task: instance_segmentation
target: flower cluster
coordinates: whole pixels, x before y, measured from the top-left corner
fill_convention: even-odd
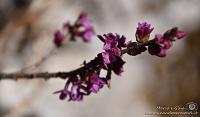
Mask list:
[[[55,94],[60,93],[60,99],[63,100],[67,98],[68,97],[69,97],[68,101],[81,101],[85,95],[88,95],[92,93],[97,93],[100,89],[104,87],[105,84],[107,84],[107,82],[106,78],[100,77],[99,74],[100,73],[92,72],[87,76],[87,78],[83,80],[84,79],[79,79],[77,76],[73,77],[72,77],[66,82],[65,87],[61,90],[55,92]]]
[[[182,31],[179,31],[177,27],[175,27],[165,32],[163,35],[159,34],[155,35],[155,38],[153,39],[154,43],[149,44],[148,47],[148,51],[151,55],[155,55],[159,57],[165,57],[166,55],[166,50],[167,50],[171,47],[173,42],[186,36],[186,33]],[[137,42],[130,42],[128,45],[129,50],[128,53],[129,55],[133,55],[134,56],[139,54],[147,50],[145,46],[141,46],[139,45],[147,43],[150,37],[150,33],[152,32],[154,28],[152,27],[151,29],[151,25],[146,22],[142,22],[144,23],[138,23],[138,25],[136,33],[136,38]]]
[[[54,35],[54,42],[57,47],[60,47],[62,44],[64,40],[67,36],[71,36],[70,37],[71,40],[75,40],[75,37],[79,37],[83,39],[84,42],[90,42],[92,38],[92,37],[95,33],[94,29],[91,22],[88,18],[86,13],[81,13],[78,18],[74,24],[71,24],[70,21],[67,21],[63,26],[63,31],[57,30]]]
[[[95,34],[94,29],[91,22],[88,18],[86,13],[81,13],[78,18],[74,25],[73,25],[68,21],[69,22],[65,23],[64,28],[68,29],[71,35],[71,39],[74,39],[76,36],[82,38],[84,42],[90,42],[92,38],[93,35]]]
[[[166,50],[168,50],[172,45],[172,43],[178,39],[181,39],[186,36],[186,33],[182,31],[179,31],[177,27],[173,28],[167,31],[162,35],[160,34],[155,35],[155,39],[154,37],[155,43],[153,44],[148,46],[148,50],[151,55],[155,55],[159,57],[165,57],[166,55]]]
[[[69,96],[68,101],[80,101],[84,98],[83,97],[92,93],[96,93],[99,92],[100,89],[104,87],[104,85],[108,84],[108,78],[104,77],[100,77],[100,68],[91,68],[91,70],[86,69],[81,72],[75,76],[70,77],[67,81],[64,88],[61,90],[55,92],[55,94],[60,93],[60,99],[63,100],[67,98]],[[99,59],[95,59],[96,61]],[[101,57],[99,56],[100,57],[95,57],[97,58]]]
[[[98,73],[93,73],[88,76],[88,79],[89,80],[85,81],[78,79],[78,77],[73,77],[66,82],[64,89],[54,92],[56,93],[54,94],[59,93],[60,93],[60,99],[63,100],[67,98],[68,97],[69,97],[68,101],[80,101],[82,100],[84,95],[89,95],[91,93],[96,93],[102,88],[103,88],[104,85],[108,83],[107,82],[105,78],[101,78]]]
[[[96,58],[88,63],[89,64],[83,63],[85,64],[84,69],[80,69],[82,70],[68,79],[64,88],[64,89],[54,92],[57,93],[55,94],[60,93],[60,99],[63,100],[69,97],[68,101],[78,101],[82,100],[85,95],[88,95],[92,93],[97,93],[102,88],[106,85],[109,87],[109,82],[111,78],[112,71],[118,75],[120,75],[123,71],[123,66],[125,62],[122,60],[121,55],[121,49],[126,47],[126,42],[125,44],[126,39],[124,36],[120,36],[117,34],[108,33],[110,34],[106,34],[103,36],[98,36],[104,43],[104,52],[98,54]],[[104,77],[100,77],[101,70],[106,70],[108,74]]]

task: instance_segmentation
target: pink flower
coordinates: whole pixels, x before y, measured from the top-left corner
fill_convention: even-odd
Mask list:
[[[54,42],[57,47],[60,47],[62,44],[64,40],[64,36],[63,35],[60,31],[56,31],[54,35]]]
[[[69,97],[69,101],[81,101],[83,99],[83,95],[80,91],[80,86],[81,84],[77,81],[78,82],[73,82],[71,88],[70,94]]]
[[[60,47],[66,36],[69,36],[71,41],[72,41],[76,40],[76,36],[77,37],[81,38],[84,42],[89,42],[93,39],[92,38],[95,34],[95,33],[92,23],[88,18],[86,13],[81,13],[78,18],[76,22],[73,24],[70,23],[70,21],[67,21],[63,26],[63,30],[61,31],[56,31],[54,37],[54,42],[57,47]],[[65,30],[69,32],[66,34]]]
[[[187,35],[186,32],[181,31],[177,31],[176,35],[177,39],[180,39],[186,36]]]
[[[138,27],[137,28],[135,36],[136,34],[136,38],[137,42],[143,43],[149,40],[150,34],[153,30],[155,28],[151,28],[151,25],[146,22],[142,22],[144,23],[138,23]]]
[[[88,84],[89,88],[89,91],[95,93],[97,93],[102,87],[103,89],[103,86],[107,83],[105,78],[103,78],[99,77],[99,75],[95,73],[94,73],[90,76],[89,77],[89,86]]]
[[[155,35],[155,38],[154,39],[156,43],[148,46],[148,50],[151,55],[155,55],[159,57],[165,57],[166,55],[166,50],[170,48],[170,46],[171,48],[173,43],[171,43],[177,39],[180,39],[186,36],[186,33],[182,31],[179,31],[178,28],[174,27],[176,28],[173,28],[165,32],[164,35],[159,34]]]

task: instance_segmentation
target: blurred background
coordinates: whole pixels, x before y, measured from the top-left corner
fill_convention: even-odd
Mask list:
[[[110,32],[123,34],[130,40],[135,40],[134,36],[138,22],[146,21],[150,23],[154,26],[154,31],[152,35],[158,33],[162,33],[168,29],[177,26],[188,33],[188,36],[184,39],[176,42],[168,52],[168,56],[161,59],[157,57],[148,55],[147,53],[134,57],[128,56],[124,56],[126,63],[124,67],[125,72],[120,76],[113,76],[111,86],[111,90],[105,88],[95,95],[91,95],[87,97],[81,102],[74,102],[60,101],[57,95],[51,94],[57,90],[63,88],[65,81],[59,79],[41,80],[24,80],[12,81],[8,80],[0,81],[0,117],[95,117],[159,117],[159,115],[145,115],[145,113],[152,112],[157,112],[161,111],[155,108],[158,106],[166,107],[173,106],[185,107],[188,102],[195,102],[200,106],[200,51],[200,0],[104,0],[0,0],[0,72],[10,73],[19,71],[25,67],[38,62],[52,50],[54,46],[52,42],[54,31],[61,28],[63,23],[69,20],[74,21],[78,16],[81,11],[87,12],[94,25],[97,34],[102,34]],[[39,66],[25,71],[25,73],[47,71],[51,72],[60,71],[68,71],[77,68],[85,60],[92,60],[97,53],[102,51],[102,44],[95,36],[91,44],[84,44],[79,38],[77,42],[67,42],[65,46],[59,49]],[[169,115],[167,116],[189,117],[192,115]]]

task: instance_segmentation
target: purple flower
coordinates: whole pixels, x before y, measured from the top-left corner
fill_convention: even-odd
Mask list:
[[[95,33],[94,29],[91,22],[88,18],[86,13],[81,13],[78,19],[78,23],[77,21],[78,25],[77,34],[79,35],[76,35],[82,38],[84,42],[90,42],[92,38],[92,37]]]
[[[86,13],[81,13],[79,16],[78,20],[77,21],[74,26],[67,27],[71,28],[69,30],[71,30],[72,34],[73,37],[77,36],[82,38],[84,42],[90,42],[92,38],[92,37],[95,33],[94,29],[91,22],[88,18]],[[69,27],[73,27],[74,28],[72,28]]]
[[[172,41],[169,39],[164,38],[162,35],[158,34],[156,35],[155,36],[155,42],[161,46],[162,46],[163,49],[169,49],[172,45]]]
[[[162,35],[158,34],[157,36],[156,34],[154,39],[156,43],[153,44],[148,46],[148,51],[151,55],[155,55],[159,57],[165,57],[166,55],[166,50],[170,48],[172,45],[172,41],[164,38]]]
[[[106,83],[106,79],[104,78],[99,77],[99,75],[95,73],[94,73],[90,76],[89,77],[89,91],[95,93],[97,93],[102,87],[103,89],[103,87]]]
[[[164,38],[172,41],[177,41],[175,40],[180,39],[186,36],[186,33],[182,31],[178,30],[178,28],[176,27],[173,28],[165,32],[163,35]]]
[[[159,57],[165,57],[166,55],[166,49],[162,48],[161,48],[159,53],[156,55]]]
[[[158,34],[156,35],[155,36],[155,41],[158,43],[163,43],[164,41],[164,39],[162,35]]]
[[[177,39],[180,39],[186,36],[186,33],[182,31],[177,31],[176,36]]]
[[[151,28],[151,25],[146,22],[142,22],[144,23],[138,23],[138,28],[137,26],[136,34],[135,34],[137,42],[143,43],[149,40],[150,34],[153,30],[155,28]]]
[[[110,64],[116,60],[115,58],[116,56],[120,56],[120,51],[121,47],[125,45],[124,36],[122,39],[119,35],[115,34],[117,35],[113,35],[112,33],[107,33],[109,34],[105,34],[104,37],[99,37],[104,41],[104,45],[103,50],[104,48],[105,52],[102,52],[102,56],[105,64]],[[119,47],[119,43],[118,43],[119,41],[121,45]],[[122,41],[119,40],[123,39],[122,40]],[[124,44],[123,42],[124,40]]]
[[[81,26],[82,26],[86,29],[93,29],[92,23],[91,22],[88,18],[86,13],[81,13],[79,16],[78,20]]]
[[[102,52],[101,55],[102,55],[103,63],[109,68],[106,68],[106,70],[111,69],[109,70],[113,70],[114,73],[118,75],[122,75],[121,74],[124,70],[123,69],[123,65],[126,63],[122,60],[121,56],[113,56],[113,55],[106,52]]]
[[[120,54],[120,49],[118,47],[114,46],[113,47],[113,43],[106,43],[103,48],[105,51],[115,56],[119,56]]]
[[[66,82],[64,89],[54,92],[54,94],[60,93],[60,97],[59,95],[60,100],[62,100],[66,99],[69,94],[70,96],[70,92],[68,90],[69,82]]]
[[[86,13],[81,13],[78,18],[74,24],[71,24],[70,21],[67,21],[63,26],[64,31],[67,30],[69,35],[72,37],[69,39],[74,40],[75,40],[75,37],[79,37],[83,39],[82,40],[85,42],[90,42],[92,38],[93,35],[94,37],[95,33],[92,23],[88,18]]]
[[[55,32],[54,37],[54,42],[57,47],[60,47],[61,46],[63,41],[64,41],[64,37],[62,33],[63,32],[60,32],[59,30]]]
[[[76,81],[72,82],[72,84],[70,93],[69,97],[70,95],[69,101],[81,101],[83,98],[83,93],[81,92],[80,91],[81,82],[79,81]]]
[[[116,57],[114,55],[107,52],[102,52],[102,54],[103,60],[105,64],[109,64],[113,63],[116,59]]]
[[[60,97],[59,95],[60,100],[63,100],[67,98],[68,97],[69,97],[68,101],[81,101],[83,98],[84,93],[80,91],[82,85],[82,81],[81,81],[75,78],[78,78],[76,77],[72,77],[72,81],[71,79],[68,79],[65,85],[64,89],[54,92],[54,94],[60,93]]]
[[[172,45],[172,41],[168,40],[165,40],[163,43],[163,49],[169,49]]]
[[[102,40],[104,43],[104,47],[102,48],[106,51],[102,53],[103,60],[105,64],[113,64],[111,63],[115,61],[117,56],[120,56],[121,52],[121,50],[122,48],[127,46],[126,42],[125,44],[126,38],[124,36],[120,36],[117,34],[107,33],[109,34],[104,34],[104,36],[102,36],[98,35],[98,38]]]
[[[113,33],[107,33],[109,34],[104,34],[104,37],[101,37],[99,38],[103,38],[105,45],[107,44],[111,46],[109,47],[112,48],[116,47],[120,49],[127,46],[126,41],[125,35],[124,37],[123,35],[121,36],[117,34],[114,35]]]
[[[167,31],[162,35],[159,34],[155,35],[154,41],[155,39],[155,44],[149,45],[148,47],[148,51],[151,55],[155,55],[159,57],[165,57],[166,55],[166,50],[170,48],[171,47],[173,43],[171,43],[177,39],[180,39],[184,37],[185,35],[186,37],[186,33],[182,31],[179,31],[178,28],[174,27],[176,28],[173,28]]]
[[[90,42],[92,38],[92,37],[94,34],[94,32],[92,31],[87,30],[89,31],[84,32],[82,36],[84,42]]]
[[[104,42],[104,46],[103,48],[105,52],[101,52],[103,63],[109,68],[107,69],[114,70],[112,71],[118,75],[120,75],[123,71],[123,66],[125,62],[122,60],[121,55],[121,49],[127,47],[126,40],[127,39],[123,36],[121,36],[117,34],[114,35],[113,33],[107,33],[109,34],[105,34],[102,36],[98,35],[98,38],[102,41]]]

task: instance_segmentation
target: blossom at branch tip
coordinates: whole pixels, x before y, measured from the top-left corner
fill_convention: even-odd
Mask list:
[[[81,13],[75,23],[73,24],[69,21],[66,22],[63,26],[63,27],[62,31],[56,31],[55,35],[54,36],[54,42],[57,47],[60,47],[62,44],[64,40],[67,36],[70,37],[70,40],[75,40],[76,36],[77,37],[81,38],[84,42],[89,42],[93,39],[92,38],[95,34],[95,33],[92,23],[88,18],[87,14],[85,13]]]
[[[143,23],[138,23],[138,26],[135,34],[137,42],[142,43],[147,42],[149,40],[150,34],[153,30],[155,28],[151,27],[151,24],[149,24],[146,22],[141,22]]]
[[[181,39],[186,36],[186,33],[182,31],[179,31],[178,28],[174,27],[176,28],[173,28],[165,32],[163,35],[159,34],[155,35],[155,39],[154,37],[155,43],[153,44],[148,46],[148,50],[151,55],[155,55],[159,57],[165,57],[166,55],[166,51],[170,48],[172,47],[173,42],[177,40],[177,39]]]
[[[183,38],[187,35],[186,32],[182,31],[177,31],[176,36],[174,36],[178,39],[182,39]]]

